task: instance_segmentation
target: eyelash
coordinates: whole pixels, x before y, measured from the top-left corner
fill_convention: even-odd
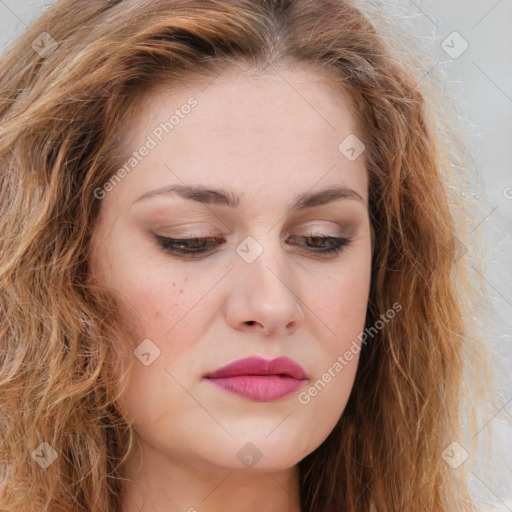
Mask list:
[[[217,237],[194,238],[182,239],[175,239],[154,234],[155,238],[159,246],[165,251],[175,255],[191,258],[199,254],[204,254],[211,251],[203,247],[201,248],[177,248],[176,245],[186,246],[192,242],[211,240]],[[311,235],[305,236],[292,237],[299,240],[314,239],[321,240],[321,242],[330,241],[335,242],[335,246],[328,249],[320,250],[313,250],[310,252],[321,256],[334,257],[340,253],[351,244],[352,239],[341,237],[322,236]]]

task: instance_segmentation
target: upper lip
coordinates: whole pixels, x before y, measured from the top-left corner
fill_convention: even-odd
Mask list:
[[[244,375],[282,375],[292,377],[296,379],[306,379],[307,376],[304,370],[298,363],[287,357],[280,357],[270,360],[255,356],[237,360],[206,375],[206,378],[225,378]]]

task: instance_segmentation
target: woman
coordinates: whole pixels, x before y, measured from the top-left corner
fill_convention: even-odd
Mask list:
[[[464,272],[463,235],[457,228],[447,185],[451,166],[456,165],[436,135],[435,123],[413,72],[400,65],[388,45],[353,3],[340,0],[259,1],[125,0],[81,3],[62,0],[46,11],[3,55],[0,68],[1,115],[2,330],[1,407],[3,419],[1,510],[11,511],[291,511],[435,511],[474,510],[463,473],[470,462],[459,421],[464,401],[463,368],[474,357],[473,373],[483,369],[481,346],[470,329],[465,304],[471,289]]]

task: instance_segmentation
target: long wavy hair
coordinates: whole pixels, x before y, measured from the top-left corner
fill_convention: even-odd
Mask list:
[[[379,26],[362,7],[345,0],[113,0],[81,2],[61,0],[47,10],[5,50],[0,60],[0,407],[0,510],[7,512],[119,512],[123,477],[120,468],[135,446],[132,426],[115,405],[130,375],[134,357],[126,342],[126,328],[119,322],[115,297],[92,282],[89,264],[90,242],[101,203],[94,194],[125,161],[118,141],[128,128],[126,119],[140,95],[157,86],[184,87],[201,78],[213,78],[229,66],[241,65],[259,72],[301,63],[329,74],[339,90],[349,94],[366,148],[364,155],[369,181],[369,207],[373,236],[372,277],[366,325],[372,327],[394,302],[403,309],[363,347],[351,396],[341,418],[327,439],[300,463],[301,508],[305,512],[358,512],[379,511],[449,512],[474,509],[466,471],[474,456],[456,470],[446,463],[443,453],[455,440],[473,454],[467,442],[476,431],[474,400],[479,391],[475,383],[487,382],[484,345],[469,321],[483,293],[468,276],[467,235],[464,220],[468,207],[460,202],[461,146],[441,132],[437,103],[427,98],[426,80],[412,59],[405,60],[388,37],[391,25]],[[58,456],[46,469],[36,462],[41,449]]]

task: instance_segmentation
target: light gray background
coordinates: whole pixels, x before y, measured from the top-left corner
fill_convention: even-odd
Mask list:
[[[421,38],[436,65],[446,73],[448,86],[457,92],[460,110],[466,118],[472,150],[483,181],[478,186],[481,190],[472,198],[478,203],[482,215],[475,229],[483,230],[489,248],[485,278],[496,310],[495,321],[488,331],[493,333],[489,340],[495,358],[496,384],[508,411],[512,414],[512,384],[509,373],[512,357],[511,335],[512,319],[512,275],[510,268],[512,255],[512,0],[390,0],[386,2],[401,23]],[[472,490],[482,503],[482,510],[512,511],[512,465],[509,460],[512,450],[512,431],[502,411],[497,410],[491,422],[494,429],[496,446],[489,466],[472,474]],[[39,0],[0,0],[0,50],[22,31],[37,15],[54,2]],[[447,55],[441,45],[455,30],[469,45],[466,51],[456,58]]]

